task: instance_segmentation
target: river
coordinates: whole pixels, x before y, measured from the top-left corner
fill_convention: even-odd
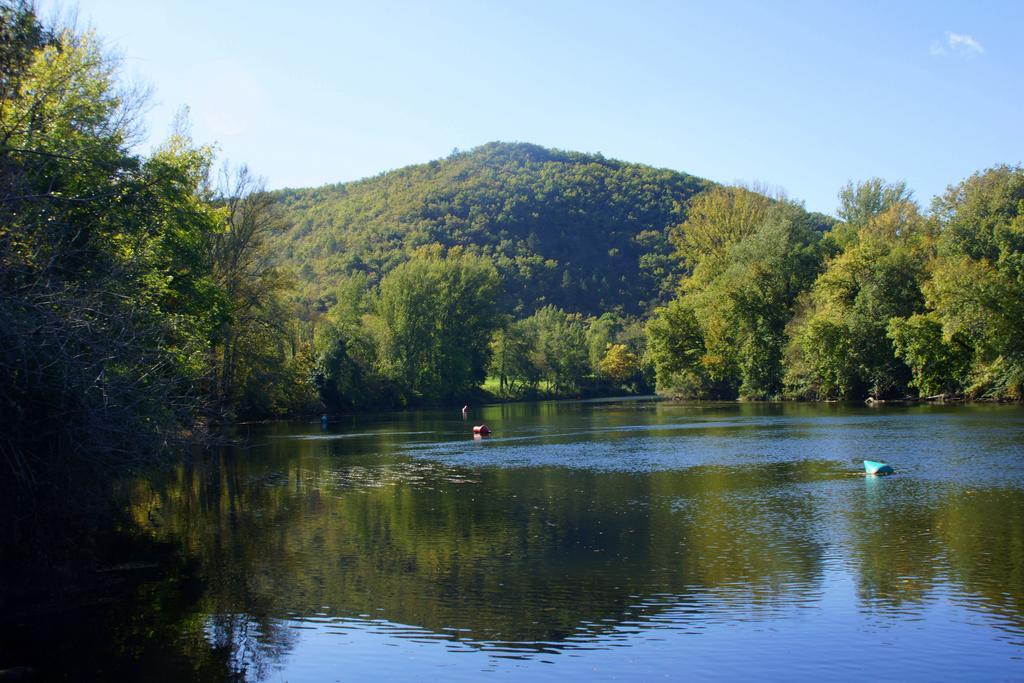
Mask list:
[[[242,426],[239,446],[131,482],[128,492],[133,523],[146,537],[173,550],[174,562],[135,570],[141,576],[122,596],[60,619],[42,643],[54,656],[40,671],[58,677],[268,681],[457,680],[845,679],[910,680],[1024,679],[1024,408],[994,405],[868,407],[832,404],[678,403],[641,399],[474,406],[465,422],[458,409],[347,417],[322,428],[318,423]],[[888,461],[896,470],[891,477],[865,477],[861,460]],[[483,422],[494,430],[490,438],[474,439],[470,427]]]

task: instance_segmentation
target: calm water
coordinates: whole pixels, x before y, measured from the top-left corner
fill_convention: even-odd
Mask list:
[[[133,485],[131,515],[149,535],[173,547],[181,561],[152,569],[126,599],[87,609],[80,623],[54,634],[55,661],[73,661],[71,674],[165,680],[357,681],[375,677],[396,680],[745,679],[1024,680],[1024,409],[998,406],[860,408],[845,406],[706,404],[609,401],[492,406],[475,410],[466,424],[457,410],[351,418],[322,430],[318,424],[275,425],[249,429],[244,446]],[[865,478],[859,461],[866,457],[894,464],[895,477]],[[468,426],[483,421],[495,430],[492,439],[473,440]]]

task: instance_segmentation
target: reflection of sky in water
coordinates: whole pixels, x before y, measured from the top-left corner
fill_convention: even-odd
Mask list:
[[[214,470],[187,480],[156,509],[172,521],[178,502],[185,525],[209,532],[207,580],[237,571],[239,582],[225,581],[205,615],[204,640],[231,654],[232,668],[252,679],[299,681],[384,679],[393,680],[585,680],[674,678],[783,680],[858,679],[898,680],[997,679],[1024,673],[1024,414],[1003,408],[875,411],[773,404],[716,406],[596,403],[486,406],[465,422],[453,411],[358,419],[321,430],[319,424],[271,427]],[[861,461],[865,457],[891,462],[896,476],[864,477]],[[493,438],[472,439],[470,427],[485,421],[495,431]]]
[[[365,437],[390,436],[398,436],[428,434],[432,432],[426,431],[387,431],[383,432],[372,432],[350,433],[332,434],[328,433],[316,434],[307,434],[284,436],[275,436],[269,437],[276,439],[289,439],[309,441],[328,441],[346,439],[351,439]]]
[[[694,680],[869,680],[892,681],[981,680],[1006,679],[1023,666],[1020,638],[991,642],[991,628],[999,625],[1000,617],[967,610],[942,589],[929,600],[910,609],[877,611],[858,604],[855,586],[846,571],[829,570],[821,587],[801,600],[774,606],[744,606],[742,601],[702,594],[699,588],[687,595],[635,596],[637,616],[597,623],[581,623],[574,634],[553,642],[473,641],[453,627],[436,632],[366,614],[341,617],[324,612],[282,620],[277,626],[294,634],[295,647],[272,665],[267,680],[320,681],[330,671],[341,680],[478,680],[482,674],[492,674],[503,680],[653,680],[663,678]],[[943,656],[918,657],[921,633],[931,621],[945,625],[940,634],[929,634],[929,647]]]
[[[859,416],[814,418],[756,417],[622,425],[576,429],[574,425],[511,427],[487,439],[414,440],[404,446],[403,452],[417,458],[441,460],[447,464],[476,467],[567,467],[603,471],[646,472],[702,466],[816,460],[831,461],[837,474],[848,469],[860,473],[860,459],[875,459],[892,463],[900,474],[931,480],[949,480],[1007,484],[1008,479],[1024,485],[1024,419],[985,420],[966,426],[959,419],[930,416]],[[985,449],[978,449],[977,432],[984,429]]]

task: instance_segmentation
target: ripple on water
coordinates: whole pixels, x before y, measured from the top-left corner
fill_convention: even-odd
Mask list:
[[[332,435],[309,439],[300,457],[252,459],[242,478],[208,477],[202,481],[243,481],[267,494],[241,497],[223,487],[209,505],[186,500],[188,510],[239,510],[196,527],[217,538],[205,552],[226,554],[210,584],[237,590],[204,604],[231,605],[253,597],[251,622],[211,619],[210,641],[245,653],[228,635],[248,632],[280,646],[281,680],[319,680],[325,672],[345,671],[355,677],[475,679],[484,671],[533,680],[542,662],[550,677],[647,679],[676,674],[743,679],[852,679],[870,673],[888,679],[1003,678],[1024,652],[1024,594],[1020,580],[1024,423],[864,411],[849,415],[714,415],[690,421],[670,407],[657,415],[605,413],[547,422],[495,422],[496,438],[470,441],[463,424],[449,419],[430,430],[393,430],[389,440],[372,441],[386,431],[363,431],[337,438],[367,438],[359,447],[331,447]],[[859,461],[869,455],[893,462],[896,476],[865,478]],[[254,558],[242,569],[232,565],[236,558]],[[202,487],[181,487],[183,500]]]
[[[467,468],[455,468],[437,463],[416,461],[400,461],[377,464],[355,464],[331,467],[320,470],[302,469],[286,472],[274,470],[257,475],[252,481],[254,485],[267,488],[290,487],[300,490],[313,491],[330,494],[343,494],[354,491],[375,489],[400,485],[415,485],[429,488],[440,484],[463,485],[480,484],[479,474]]]

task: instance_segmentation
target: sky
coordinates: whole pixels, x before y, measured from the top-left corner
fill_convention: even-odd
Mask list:
[[[168,135],[175,112],[187,105],[196,142],[216,144],[221,159],[246,164],[273,188],[312,186],[354,180],[497,140],[527,142],[674,169],[725,183],[746,182],[783,190],[812,210],[834,213],[843,184],[872,177],[906,181],[924,207],[948,186],[994,164],[1024,162],[1024,46],[1020,41],[1024,2],[796,2],[715,2],[424,0],[420,2],[367,1],[81,0],[77,3],[36,0],[42,16],[77,9],[79,26],[92,27],[122,58],[125,77],[153,88],[143,153]]]

